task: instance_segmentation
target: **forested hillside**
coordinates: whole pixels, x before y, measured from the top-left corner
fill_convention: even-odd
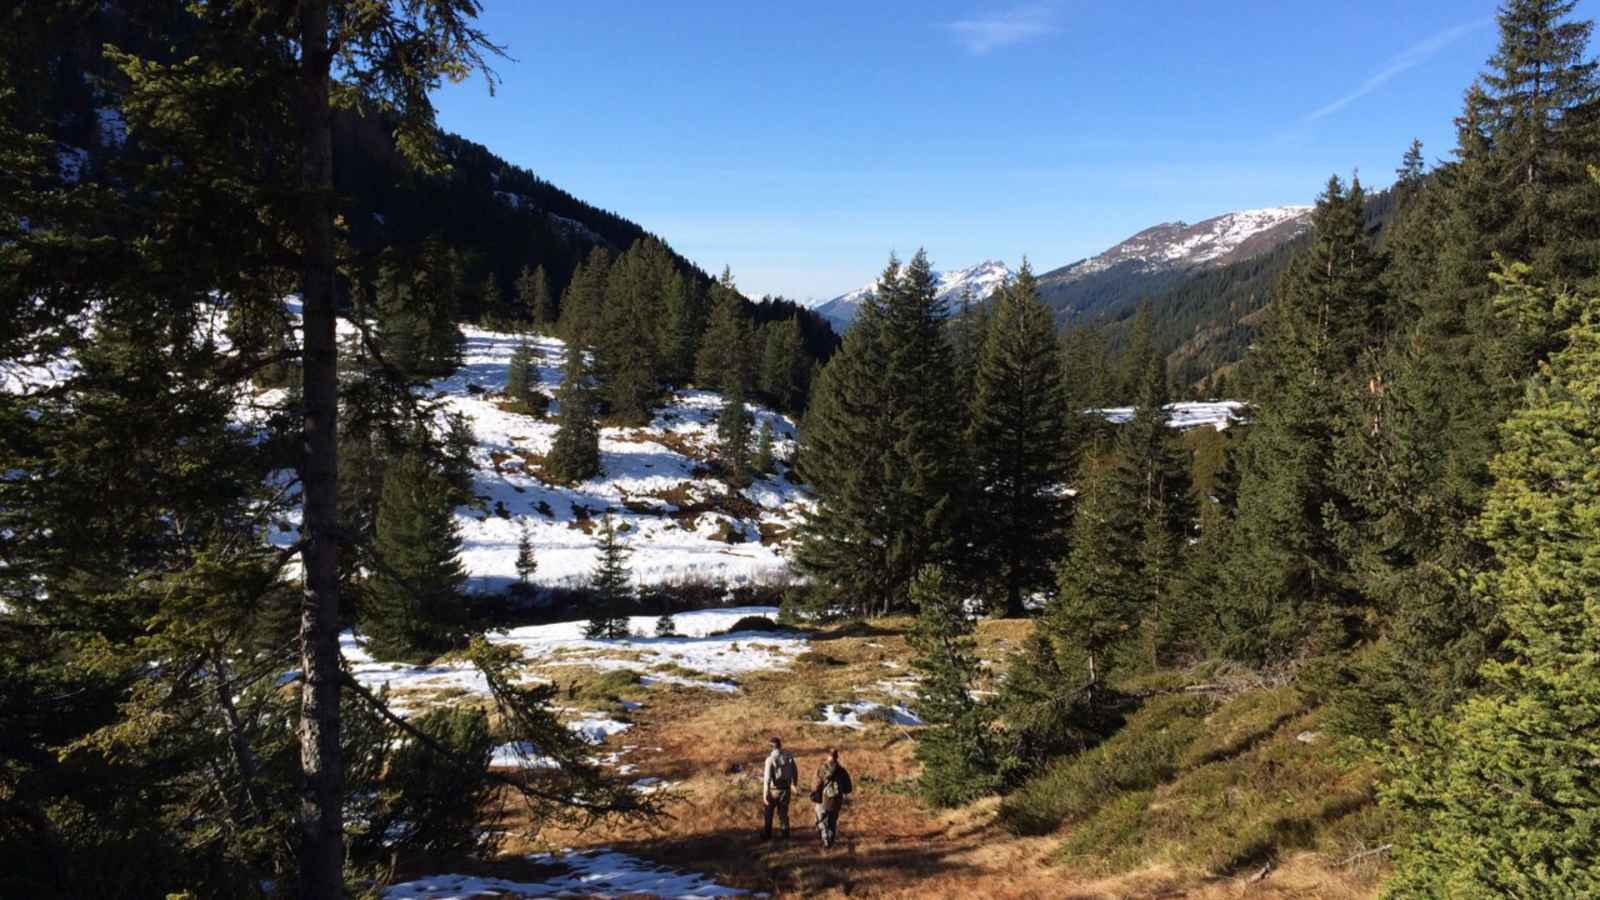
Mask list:
[[[0,897],[409,897],[472,893],[660,895],[1107,896],[1588,896],[1600,893],[1600,714],[1600,513],[1600,70],[1572,0],[1508,0],[1497,16],[1498,47],[1465,95],[1446,162],[1397,146],[1398,181],[1379,195],[1340,173],[1305,188],[1316,206],[1234,214],[1303,235],[1115,301],[1116,317],[1065,328],[1026,262],[984,302],[950,306],[927,254],[890,258],[841,342],[813,315],[783,300],[748,301],[728,269],[712,280],[657,238],[437,129],[430,93],[446,81],[486,75],[500,55],[471,2],[82,3],[23,5],[0,31],[0,743]],[[814,764],[832,747],[856,773],[842,843],[757,838],[775,732]],[[1203,223],[1219,262],[1256,232]],[[1173,406],[1194,385],[1248,402],[1204,405]]]

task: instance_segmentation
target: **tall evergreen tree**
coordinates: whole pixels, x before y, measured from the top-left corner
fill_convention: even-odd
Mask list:
[[[1592,302],[1560,351],[1528,389],[1522,406],[1502,427],[1502,449],[1491,464],[1495,480],[1475,529],[1494,551],[1494,564],[1475,586],[1494,606],[1507,631],[1505,656],[1483,667],[1489,690],[1437,718],[1414,712],[1405,723],[1385,798],[1417,813],[1421,822],[1396,852],[1397,875],[1387,888],[1393,897],[1477,896],[1588,896],[1600,891],[1600,823],[1593,814],[1600,796],[1593,772],[1600,745],[1600,543],[1600,447],[1595,410],[1600,407],[1600,313]]]
[[[515,285],[516,303],[520,316],[525,318],[534,332],[543,332],[556,322],[559,313],[554,290],[543,264],[530,270],[525,266],[521,271]]]
[[[628,614],[634,598],[627,561],[631,551],[618,533],[611,518],[608,514],[603,520],[596,546],[599,553],[595,568],[590,577],[590,615],[584,634],[590,639],[617,640],[628,636]]]
[[[803,526],[796,564],[811,578],[812,602],[829,609],[839,605],[860,612],[887,611],[907,604],[910,578],[922,565],[948,559],[953,553],[961,449],[947,400],[954,395],[954,378],[941,310],[926,256],[920,252],[903,271],[892,256],[875,295],[865,301],[843,346],[821,373],[807,420],[799,458],[803,476],[818,492],[818,502]]]
[[[702,327],[703,311],[694,284],[680,273],[674,271],[664,286],[663,309],[665,320],[658,332],[659,344],[657,352],[662,380],[670,384],[683,386],[694,378],[696,357]]]
[[[526,585],[537,570],[537,561],[528,527],[524,521],[519,528],[517,555],[515,561],[515,568],[520,583]]]
[[[525,341],[519,341],[512,353],[508,365],[506,381],[505,395],[512,404],[519,407],[526,407],[533,392],[532,350]]]
[[[1071,684],[1082,685],[1091,706],[1108,679],[1134,648],[1139,624],[1148,611],[1143,602],[1146,595],[1139,566],[1141,528],[1138,485],[1118,476],[1114,459],[1086,458],[1077,479],[1077,504],[1073,514],[1069,554],[1060,567],[1057,593],[1047,608],[1044,627],[1054,646],[1060,670],[1071,679]]]
[[[918,611],[917,623],[906,639],[916,656],[912,663],[921,676],[917,689],[918,711],[930,727],[919,737],[915,754],[923,766],[918,783],[921,793],[936,806],[958,806],[999,790],[1006,776],[1006,758],[993,724],[995,714],[988,704],[973,697],[980,669],[974,641],[975,625],[965,606],[965,598],[955,581],[936,565],[920,570],[909,589]]]
[[[736,380],[744,390],[750,386],[753,350],[749,324],[743,308],[744,302],[734,285],[731,270],[725,269],[719,280],[711,287],[711,310],[706,329],[700,340],[695,367],[695,380],[703,387],[726,391]]]
[[[642,239],[617,260],[608,276],[600,330],[596,343],[597,369],[611,418],[622,424],[643,425],[650,421],[652,409],[659,396],[658,326],[663,298],[673,273],[671,261],[664,246],[654,239]]]
[[[574,484],[595,476],[600,472],[599,442],[599,427],[595,416],[593,390],[589,383],[588,369],[583,350],[569,342],[563,382],[556,394],[558,428],[545,462],[545,472],[558,481]]]
[[[376,567],[369,584],[362,620],[375,652],[386,658],[430,657],[460,645],[464,637],[466,617],[462,592],[466,576],[459,559],[462,542],[454,517],[454,493],[436,465],[418,453],[409,453],[391,462],[386,472],[377,523]]]
[[[1256,418],[1243,449],[1238,505],[1224,606],[1216,614],[1225,624],[1225,651],[1248,660],[1299,654],[1314,633],[1322,643],[1343,641],[1344,617],[1355,614],[1358,598],[1328,515],[1348,515],[1349,501],[1335,486],[1330,457],[1356,357],[1379,339],[1383,312],[1383,262],[1361,220],[1365,196],[1356,182],[1348,189],[1333,177],[1313,214],[1311,243],[1294,257],[1275,290],[1270,326],[1251,362],[1255,376]]]
[[[805,352],[798,318],[792,317],[763,327],[762,353],[757,373],[757,388],[775,408],[798,414],[803,411],[811,375],[811,359]]]
[[[1063,552],[1067,507],[1065,495],[1069,413],[1051,311],[1039,300],[1037,281],[1025,260],[1014,284],[1002,289],[978,360],[969,443],[972,447],[973,477],[972,508],[974,561],[991,575],[1003,597],[1003,611],[1012,617],[1024,614],[1023,597],[1049,583],[1053,563]]]
[[[751,455],[752,419],[746,407],[743,389],[735,380],[724,393],[722,406],[717,425],[719,445],[718,456],[725,478],[731,486],[742,487],[749,485],[751,478]]]

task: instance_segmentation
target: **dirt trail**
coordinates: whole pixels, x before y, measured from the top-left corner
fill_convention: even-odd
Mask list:
[[[815,655],[802,657],[793,671],[763,673],[745,678],[740,693],[728,696],[690,687],[652,689],[646,706],[634,712],[635,728],[608,743],[609,750],[633,747],[617,761],[638,767],[631,777],[662,779],[671,793],[670,818],[649,829],[604,827],[574,833],[546,829],[533,841],[513,837],[502,849],[509,856],[558,848],[612,848],[678,869],[706,873],[725,885],[782,897],[1102,898],[1107,897],[1368,897],[1372,890],[1305,859],[1293,859],[1263,880],[1213,879],[1158,869],[1108,880],[1079,879],[1050,861],[1060,837],[1016,838],[996,826],[994,800],[948,814],[928,809],[914,794],[914,740],[906,729],[879,721],[859,730],[804,721],[819,703],[885,695],[876,686],[889,676],[904,676],[908,653],[898,632],[880,630],[817,641]],[[780,735],[798,760],[803,785],[791,809],[793,832],[789,840],[760,841],[760,774],[769,736]],[[839,844],[822,848],[805,794],[829,746],[837,746],[858,787],[841,819]],[[1002,652],[1020,641],[1013,622],[984,632],[985,652]]]

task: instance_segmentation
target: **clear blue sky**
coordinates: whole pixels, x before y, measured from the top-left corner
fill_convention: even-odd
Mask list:
[[[1409,139],[1420,137],[1431,160],[1449,154],[1460,97],[1495,45],[1494,0],[1345,0],[1313,3],[1284,0],[1092,2],[1088,0],[752,3],[745,0],[552,4],[520,0],[488,0],[481,23],[514,59],[498,62],[501,84],[492,99],[479,78],[437,94],[441,123],[589,202],[631,218],[713,273],[728,263],[745,292],[821,300],[869,282],[890,252],[926,247],[936,267],[961,267],[994,257],[1015,265],[1025,253],[1039,271],[1075,261],[1155,222],[1200,219],[1233,209],[1311,202],[1327,175],[1358,170],[1369,185],[1386,186]],[[1585,0],[1579,11],[1592,17],[1600,0]]]

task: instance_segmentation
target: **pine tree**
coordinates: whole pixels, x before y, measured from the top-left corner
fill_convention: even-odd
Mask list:
[[[735,380],[724,394],[722,406],[717,425],[719,445],[718,454],[725,478],[731,486],[746,487],[751,481],[750,458],[750,448],[752,421],[745,404],[743,390]]]
[[[1375,735],[1387,728],[1386,715],[1372,712],[1402,706],[1437,711],[1453,708],[1474,685],[1480,664],[1494,649],[1493,611],[1470,588],[1472,573],[1486,566],[1491,551],[1468,526],[1484,505],[1498,428],[1517,399],[1517,387],[1558,344],[1558,331],[1529,332],[1511,325],[1497,310],[1496,271],[1526,262],[1536,283],[1587,285],[1596,277],[1600,191],[1583,173],[1595,156],[1600,127],[1592,111],[1597,72],[1584,55],[1591,24],[1569,20],[1574,4],[1549,0],[1513,0],[1499,10],[1500,45],[1483,76],[1468,91],[1457,124],[1455,159],[1437,168],[1401,210],[1385,244],[1394,252],[1392,321],[1407,327],[1370,368],[1359,407],[1361,428],[1344,429],[1341,482],[1361,514],[1347,553],[1360,558],[1361,588],[1384,615],[1385,641],[1350,673],[1344,725]]]
[[[790,318],[766,326],[762,331],[764,335],[762,355],[757,375],[757,387],[771,405],[778,409],[794,413],[803,412],[810,381],[811,359],[805,352],[798,318]]]
[[[576,267],[561,298],[559,332],[569,344],[593,346],[596,341],[606,294],[608,277],[612,262],[610,253],[604,246],[596,246],[587,258]]]
[[[1600,491],[1600,452],[1594,410],[1600,407],[1600,312],[1592,302],[1560,351],[1528,389],[1522,407],[1501,427],[1502,449],[1491,464],[1495,480],[1475,529],[1494,551],[1494,567],[1479,580],[1475,589],[1494,604],[1507,630],[1505,655],[1483,666],[1489,690],[1436,719],[1413,713],[1402,728],[1403,744],[1389,762],[1393,776],[1385,798],[1413,811],[1421,820],[1396,853],[1397,873],[1387,890],[1394,897],[1474,896],[1591,896],[1600,891],[1600,824],[1592,813],[1600,799],[1593,773],[1600,741],[1600,623],[1595,598],[1600,595]]]
[[[991,316],[989,306],[976,302],[970,284],[963,289],[956,312],[950,320],[949,325],[953,364],[960,393],[963,416],[963,430],[970,429],[973,419],[973,405],[978,391],[979,367],[986,343]],[[1002,287],[990,300],[991,304],[999,300],[1006,288]]]
[[[528,527],[524,521],[519,528],[518,546],[515,567],[520,584],[526,585],[537,570],[537,561]]]
[[[617,640],[628,636],[628,611],[634,600],[627,560],[631,552],[615,528],[611,518],[608,514],[603,520],[596,546],[600,556],[590,577],[590,601],[591,613],[584,634],[589,639]]]
[[[750,328],[743,309],[744,302],[734,285],[731,270],[725,269],[720,279],[711,288],[711,311],[706,330],[701,338],[696,360],[695,380],[702,387],[726,391],[737,381],[743,390],[750,386],[752,361]]]
[[[618,259],[607,276],[605,296],[595,348],[602,395],[607,402],[609,417],[620,424],[639,426],[650,422],[653,407],[660,393],[657,375],[656,331],[665,284],[671,273],[670,261],[660,242],[643,238]]]
[[[944,320],[925,255],[919,253],[903,274],[892,256],[876,293],[865,301],[842,347],[820,374],[806,419],[797,461],[803,477],[817,490],[818,504],[807,514],[796,559],[798,567],[810,577],[811,602],[822,608],[842,607],[863,613],[905,606],[911,576],[924,564],[945,560],[953,554],[961,453],[947,399],[955,394]]]
[[[1060,569],[1057,595],[1046,609],[1045,626],[1059,657],[1058,665],[1074,685],[1081,685],[1091,705],[1134,645],[1138,626],[1148,611],[1143,605],[1145,592],[1139,567],[1140,499],[1136,485],[1118,476],[1113,460],[1087,458],[1078,476],[1069,552]]]
[[[569,343],[563,383],[556,393],[558,428],[545,462],[545,471],[555,480],[566,483],[577,483],[593,477],[600,472],[599,427],[595,418],[593,394],[590,386],[584,353],[578,345]]]
[[[674,272],[666,285],[664,303],[665,323],[659,332],[660,344],[658,354],[663,380],[670,384],[681,386],[694,379],[696,354],[698,348],[703,315],[699,296],[693,284],[680,273]]]
[[[655,633],[656,637],[672,637],[677,636],[677,629],[673,618],[670,613],[663,613],[657,620],[655,626]]]
[[[773,440],[774,436],[770,421],[763,419],[756,441],[750,465],[754,472],[764,475],[771,475],[774,470]]]
[[[1383,260],[1365,230],[1362,218],[1364,195],[1357,182],[1347,189],[1333,177],[1313,214],[1311,243],[1294,257],[1274,292],[1272,318],[1258,350],[1250,357],[1257,402],[1256,419],[1243,447],[1237,518],[1233,526],[1225,607],[1216,612],[1226,634],[1224,652],[1251,661],[1298,654],[1312,637],[1325,646],[1346,641],[1347,618],[1358,614],[1360,602],[1330,521],[1330,510],[1347,516],[1350,503],[1334,484],[1332,456],[1338,422],[1349,415],[1344,407],[1356,359],[1380,340],[1384,310]]]
[[[920,570],[910,586],[911,599],[919,611],[916,625],[906,638],[916,655],[913,665],[921,675],[917,690],[919,715],[931,726],[917,740],[916,756],[923,766],[918,783],[922,795],[936,806],[958,806],[999,790],[1006,779],[1007,761],[992,726],[995,711],[972,695],[980,673],[973,636],[976,627],[965,607],[963,594],[942,568],[930,566]]]
[[[1037,282],[1025,260],[1014,284],[1002,289],[978,360],[970,430],[973,476],[972,507],[974,561],[994,579],[1002,595],[1005,615],[1022,616],[1024,597],[1046,585],[1051,579],[1051,565],[1063,552],[1067,507],[1063,494],[1068,456],[1068,410],[1052,314],[1039,298]]]
[[[542,333],[558,319],[558,310],[555,301],[555,294],[548,275],[542,264],[530,271],[525,265],[515,283],[515,291],[518,311],[535,332]]]
[[[508,365],[506,381],[505,395],[515,409],[526,409],[533,393],[532,352],[526,341],[519,341],[512,353]]]
[[[363,621],[374,651],[387,658],[428,657],[458,647],[463,639],[466,620],[462,591],[466,577],[459,559],[462,542],[455,519],[452,490],[434,463],[414,451],[392,461],[386,472],[377,523],[376,566],[370,582]]]

